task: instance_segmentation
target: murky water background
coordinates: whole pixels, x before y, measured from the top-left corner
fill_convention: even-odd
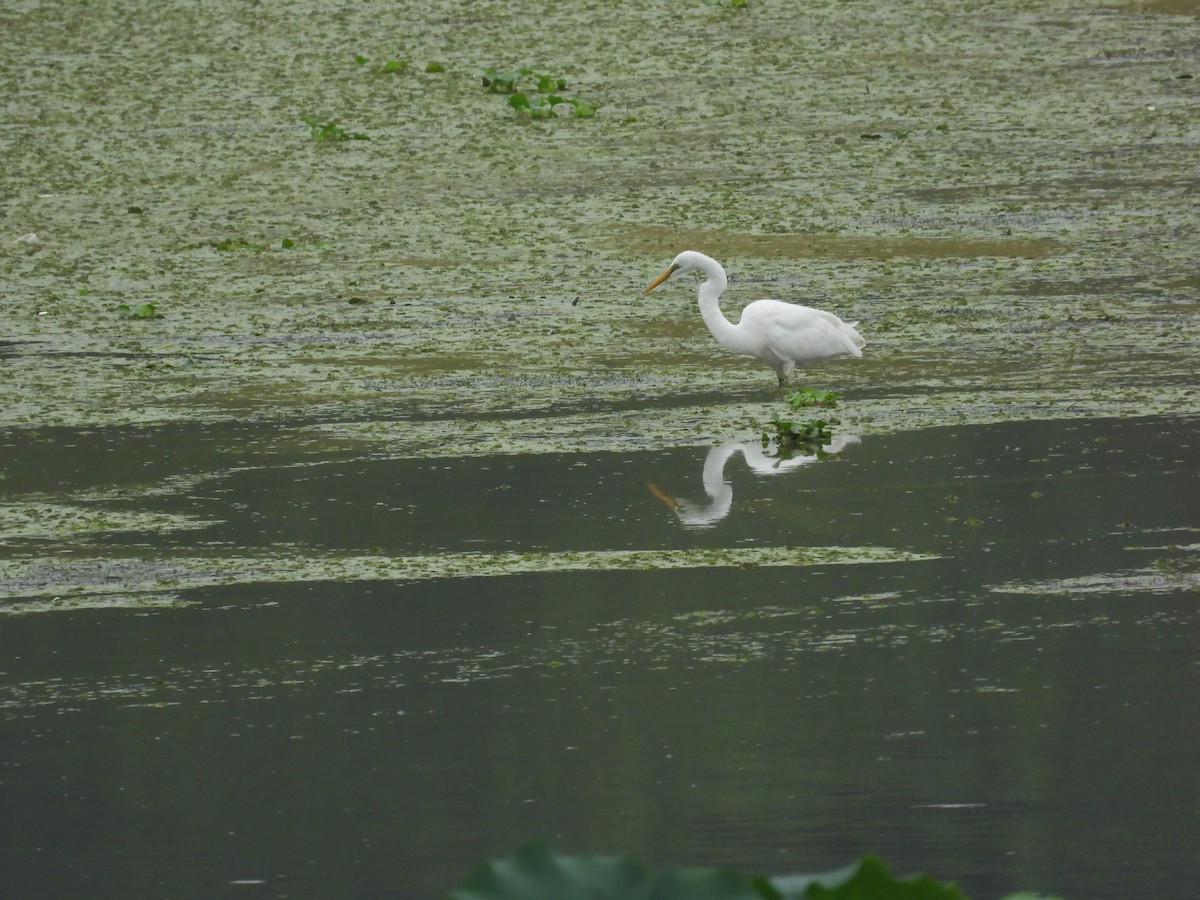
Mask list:
[[[869,851],[989,897],[1024,888],[1073,897],[1189,896],[1200,877],[1197,680],[1200,417],[1194,224],[1200,120],[1195,2],[946,4],[618,3],[237,4],[23,3],[0,16],[0,720],[0,873],[14,897],[441,896],[478,860],[540,837],[573,852],[625,853],[655,866],[722,864],[770,874],[838,868]],[[844,394],[828,458],[783,463],[764,455],[760,432],[784,407],[768,370],[716,348],[698,318],[692,285],[639,290],[684,248],[715,254],[731,272],[726,311],[765,295],[808,301],[862,322],[867,355],[804,376]],[[600,107],[595,118],[522,122],[479,75],[524,65],[567,80],[566,95]],[[319,141],[305,118],[370,140]]]
[[[945,428],[865,439],[820,462],[771,474],[754,473],[737,453],[726,467],[731,509],[708,527],[688,526],[647,487],[650,480],[705,508],[702,447],[649,452],[253,466],[230,472],[219,450],[256,443],[250,428],[92,433],[87,454],[66,432],[25,435],[11,479],[21,491],[77,490],[187,474],[190,486],[137,509],[187,518],[195,528],[167,536],[135,531],[96,535],[92,555],[154,560],[248,554],[283,545],[303,553],[398,556],[479,551],[528,554],[663,548],[876,547],[908,552],[901,561],[688,567],[489,575],[485,556],[475,577],[290,583],[244,582],[179,591],[184,608],[87,610],[9,617],[4,623],[4,791],[8,882],[24,894],[211,896],[252,880],[268,895],[438,895],[474,860],[536,835],[570,848],[604,848],[664,865],[723,861],[766,873],[832,867],[869,848],[901,867],[952,873],[978,897],[1026,886],[1078,896],[1182,895],[1195,876],[1196,784],[1197,470],[1200,436],[1195,420],[1130,419]],[[85,550],[66,540],[42,548],[68,560]],[[174,446],[182,452],[178,472],[158,461]]]

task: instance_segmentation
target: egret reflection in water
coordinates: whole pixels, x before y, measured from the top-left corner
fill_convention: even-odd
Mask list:
[[[724,444],[711,447],[706,456],[702,471],[702,483],[709,498],[706,503],[675,497],[653,482],[649,484],[650,491],[670,508],[686,528],[709,528],[730,514],[733,503],[733,487],[725,478],[725,466],[732,457],[740,453],[751,471],[760,476],[775,475],[812,464],[829,455],[839,453],[847,447],[860,442],[861,438],[856,435],[835,436],[820,454],[805,455],[797,453],[787,457],[768,454],[761,443],[745,442]]]

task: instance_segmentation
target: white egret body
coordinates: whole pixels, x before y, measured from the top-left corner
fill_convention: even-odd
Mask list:
[[[862,357],[861,349],[866,342],[856,329],[857,322],[848,323],[832,313],[801,305],[770,299],[758,300],[744,307],[738,324],[731,323],[720,311],[718,300],[727,285],[726,273],[717,261],[697,251],[684,251],[677,256],[669,267],[644,290],[644,295],[677,273],[698,269],[708,277],[700,286],[698,300],[703,320],[718,343],[736,353],[755,357],[775,369],[781,387],[794,370],[840,356]]]

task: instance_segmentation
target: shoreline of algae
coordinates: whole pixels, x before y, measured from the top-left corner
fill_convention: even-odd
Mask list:
[[[0,81],[10,99],[10,122],[0,127],[0,275],[9,326],[0,364],[6,394],[0,427],[109,425],[240,419],[274,422],[303,413],[359,418],[407,404],[460,411],[460,420],[677,392],[695,384],[716,395],[772,386],[768,371],[715,347],[699,320],[690,284],[645,302],[639,290],[685,244],[717,255],[731,272],[726,312],[767,294],[816,304],[862,322],[869,358],[805,374],[852,397],[887,384],[897,398],[887,428],[901,428],[925,378],[953,384],[1007,359],[1018,364],[990,384],[1048,410],[1087,383],[1196,374],[1197,292],[1189,233],[1200,126],[1195,79],[1184,78],[1200,47],[1175,26],[1183,9],[1087,11],[1006,3],[969,17],[948,17],[931,1],[877,9],[810,6],[800,18],[766,3],[739,11],[707,7],[681,19],[669,4],[654,1],[611,15],[597,7],[506,12],[507,45],[537,35],[537,69],[564,73],[574,94],[601,105],[597,117],[524,124],[477,80],[497,59],[497,24],[438,1],[412,17],[369,3],[356,10],[246,11],[217,2],[193,18],[168,9],[111,20],[82,8],[63,18],[34,7],[6,22]],[[446,72],[381,75],[353,58],[383,54],[375,34],[404,34],[403,58],[444,60]],[[315,142],[302,117],[336,120],[370,141]],[[1195,399],[1175,396],[1149,411],[1196,413]],[[153,300],[162,318],[132,320],[125,311]],[[719,411],[707,438],[736,439],[724,427]],[[674,21],[678,40],[661,44],[662,21]]]

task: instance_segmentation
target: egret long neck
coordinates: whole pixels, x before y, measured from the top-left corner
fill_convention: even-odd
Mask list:
[[[722,345],[736,352],[745,352],[738,328],[725,317],[719,307],[718,301],[727,284],[724,271],[708,271],[708,279],[700,285],[698,300],[702,318],[715,339]]]

